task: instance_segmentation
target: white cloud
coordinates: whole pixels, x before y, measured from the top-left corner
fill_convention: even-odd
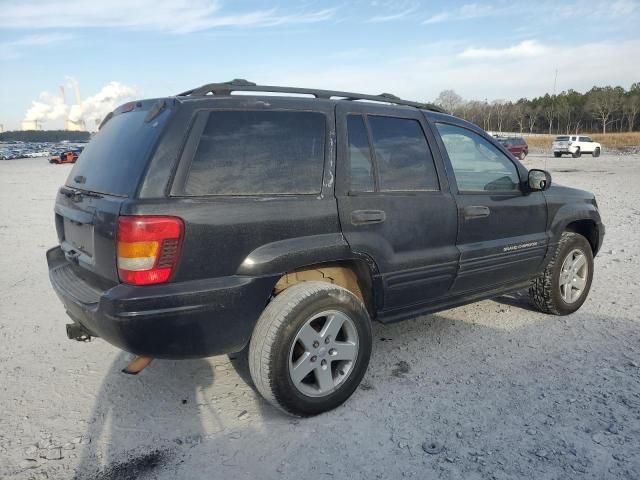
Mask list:
[[[70,40],[74,35],[63,33],[48,33],[46,34],[37,34],[24,36],[7,42],[0,43],[0,59],[8,59],[20,57],[25,49],[40,46],[44,46],[58,43]]]
[[[549,51],[549,48],[541,44],[535,40],[525,40],[518,44],[510,47],[493,49],[489,48],[468,48],[458,55],[460,58],[473,59],[499,59],[506,58],[533,57],[543,55]]]
[[[639,2],[632,0],[618,0],[613,2],[608,2],[606,6],[604,4],[603,6],[611,17],[616,17],[629,16],[634,14],[640,9]]]
[[[492,5],[472,3],[474,4],[466,4],[457,9],[440,13],[432,16],[425,20],[422,24],[433,24],[447,21],[464,20],[489,16],[496,13],[495,9]]]
[[[450,14],[446,13],[441,13],[433,16],[432,16],[423,22],[425,24],[432,24],[444,22],[450,18]]]
[[[61,94],[56,95],[49,92],[42,92],[38,100],[34,100],[24,116],[24,122],[36,122],[41,125],[50,122],[59,122],[66,119],[93,131],[102,119],[119,104],[126,100],[134,97],[138,91],[134,88],[112,80],[95,94],[87,97],[79,102],[69,106]],[[77,80],[71,77],[66,77],[67,83],[73,90],[79,86]]]
[[[546,55],[512,57],[506,62],[471,61],[460,57],[461,49],[457,46],[438,45],[436,49],[427,46],[427,50],[415,50],[402,58],[380,64],[374,61],[364,63],[352,62],[350,66],[326,68],[309,65],[304,68],[287,68],[283,65],[267,70],[254,70],[248,73],[248,77],[269,84],[295,85],[369,93],[390,92],[401,97],[421,101],[432,101],[441,90],[452,89],[467,99],[493,99],[498,98],[513,100],[523,97],[532,97],[551,92],[553,88],[555,70],[558,69],[557,91],[572,88],[583,92],[595,85],[621,85],[627,87],[637,80],[637,63],[628,60],[635,57],[640,49],[640,40],[625,41],[601,42],[571,46],[565,45],[547,46]]]
[[[98,27],[164,31],[178,33],[185,33],[217,27],[230,26],[246,27],[250,26],[259,27],[275,26],[287,24],[304,24],[329,20],[334,16],[336,9],[332,8],[311,11],[301,9],[293,12],[281,13],[278,9],[258,10],[229,14],[224,12],[219,2],[215,0],[112,0],[107,2],[79,0],[9,0],[2,5],[2,22],[0,28],[26,28],[30,29],[53,28],[83,28]]]
[[[385,15],[377,15],[370,18],[367,22],[374,23],[378,23],[394,21],[402,19],[407,17],[416,11],[416,7],[410,8],[405,10],[398,13]]]

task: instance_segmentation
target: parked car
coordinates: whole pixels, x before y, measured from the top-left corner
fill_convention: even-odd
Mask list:
[[[571,154],[574,158],[578,158],[584,153],[591,153],[593,157],[599,157],[601,153],[601,144],[593,141],[589,136],[574,135],[570,136],[566,135],[567,136],[557,136],[553,143],[552,149],[555,157],[560,157],[565,154]]]
[[[497,140],[511,153],[517,158],[521,160],[525,159],[529,152],[528,149],[528,145],[525,140],[521,137],[497,137]]]
[[[351,396],[365,374],[372,348],[371,321],[394,322],[527,288],[534,304],[543,312],[564,316],[577,310],[587,298],[594,270],[593,258],[600,249],[605,231],[593,193],[555,185],[547,171],[526,168],[499,143],[476,125],[442,112],[438,107],[402,100],[394,96],[267,86],[238,81],[210,84],[171,97],[126,104],[110,114],[73,168],[56,198],[55,223],[60,244],[47,252],[50,280],[73,323],[66,325],[69,338],[83,341],[97,336],[139,357],[124,370],[135,374],[154,357],[177,359],[245,352],[253,381],[264,398],[287,413],[304,417],[333,409]],[[268,97],[261,92],[293,95]],[[236,90],[250,95],[231,95]]]
[[[68,150],[64,151],[57,155],[54,155],[49,158],[49,163],[55,164],[74,163],[76,162],[82,150],[80,147],[76,149]]]

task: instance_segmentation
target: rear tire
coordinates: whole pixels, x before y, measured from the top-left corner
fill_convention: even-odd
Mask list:
[[[519,157],[518,157],[520,161],[524,161],[524,160],[526,157],[526,155],[524,151],[522,151],[519,155]]]
[[[251,376],[258,391],[268,402],[287,413],[298,416],[311,416],[336,408],[348,399],[358,386],[367,369],[372,346],[371,323],[367,310],[361,301],[348,290],[330,283],[309,281],[296,284],[286,289],[267,305],[254,328],[249,347],[249,365]]]
[[[563,155],[559,152],[554,152],[554,157],[558,158],[562,156]]]
[[[581,151],[579,147],[573,154],[572,153],[573,158],[577,158],[581,157]]]
[[[599,157],[601,152],[600,148],[596,148],[592,154],[593,157]]]
[[[591,246],[584,236],[571,232],[564,232],[561,237],[554,256],[541,275],[532,281],[529,291],[531,301],[541,312],[558,315],[568,315],[578,310],[586,300],[591,286],[593,275],[593,255]]]

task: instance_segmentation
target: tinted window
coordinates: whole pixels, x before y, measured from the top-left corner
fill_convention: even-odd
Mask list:
[[[591,142],[592,140],[588,137],[579,137],[579,141],[582,142]]]
[[[363,117],[359,115],[349,115],[347,119],[349,150],[350,171],[351,185],[350,190],[368,192],[374,191],[374,180],[369,142]]]
[[[323,114],[312,112],[277,111],[215,111],[210,114],[190,169],[185,189],[186,195],[243,195],[266,194],[301,194],[320,193],[323,169],[326,119]]]
[[[420,124],[417,120],[377,116],[369,116],[368,119],[370,124],[375,155],[379,175],[380,191],[390,191],[439,190],[439,185],[433,159]]]
[[[451,162],[458,186],[460,191],[514,191],[518,189],[519,179],[515,165],[500,151],[491,143],[479,135],[467,129],[446,124],[437,123],[437,126]]]
[[[556,141],[569,141],[569,137],[567,136],[558,136],[557,138],[556,136]]]
[[[150,154],[158,139],[163,127],[170,115],[170,110],[164,111],[154,122],[145,123],[144,119],[149,110],[137,108],[130,112],[118,114],[112,117],[92,139],[79,157],[65,184],[72,187],[107,194],[122,196],[128,196],[134,193],[149,159]]]

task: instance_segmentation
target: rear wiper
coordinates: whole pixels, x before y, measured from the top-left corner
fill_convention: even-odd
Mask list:
[[[103,195],[99,194],[95,192],[80,190],[69,188],[65,186],[60,189],[60,192],[68,198],[72,198],[76,200],[82,199],[82,197],[103,198]]]

